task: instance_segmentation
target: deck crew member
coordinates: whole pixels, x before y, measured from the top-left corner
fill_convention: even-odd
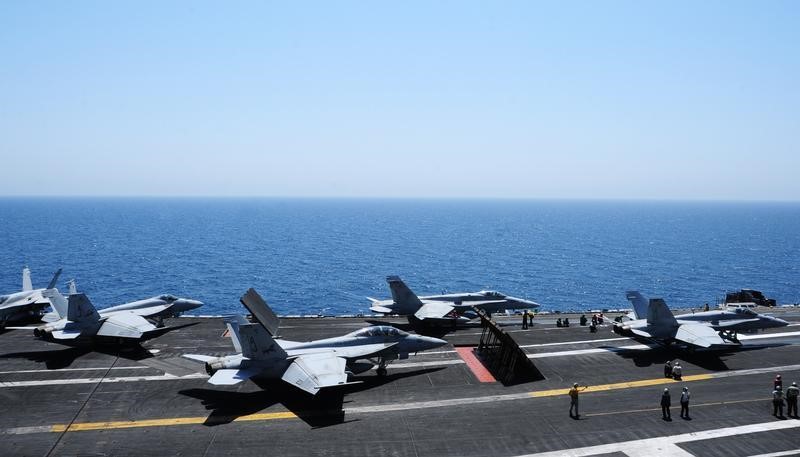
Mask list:
[[[586,326],[587,324],[587,319],[584,313],[580,317],[579,322],[580,326]]]
[[[524,311],[522,314],[522,329],[527,329],[528,327],[528,315],[527,311]]]
[[[661,402],[660,402],[662,410],[662,416],[663,420],[671,420],[670,408],[671,404],[671,400],[670,393],[668,388],[664,388],[661,398]]]
[[[798,388],[797,383],[793,382],[790,387],[788,387],[786,391],[787,409],[787,416],[791,417],[798,418],[798,397],[800,394],[800,388]]]
[[[680,399],[681,411],[680,416],[685,419],[689,419],[689,407],[690,393],[687,387],[683,387]]]
[[[570,417],[579,418],[579,392],[584,390],[589,386],[584,386],[580,387],[578,383],[574,383],[572,388],[569,390],[570,402]],[[574,416],[573,413],[573,407],[574,409]]]
[[[672,369],[672,375],[674,380],[681,380],[682,378],[682,367],[679,362],[676,361]]]
[[[783,407],[784,403],[783,396],[784,396],[781,387],[777,387],[773,392],[773,416],[778,417],[783,417]]]
[[[667,360],[664,365],[664,377],[667,378],[671,378],[673,369],[672,364],[670,360]]]

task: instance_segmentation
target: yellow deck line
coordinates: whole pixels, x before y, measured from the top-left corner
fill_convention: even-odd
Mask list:
[[[51,432],[66,432],[130,428],[186,425],[196,425],[205,423],[208,417],[184,417],[182,418],[174,418],[156,419],[132,421],[118,421],[75,423],[70,425],[66,424],[58,424],[51,426]],[[284,419],[292,419],[297,417],[294,413],[288,412],[278,412],[274,413],[260,413],[237,417],[234,421],[258,421]]]
[[[581,391],[582,394],[586,393],[622,389],[651,386],[665,384],[678,383],[712,379],[715,377],[711,374],[701,374],[697,375],[684,376],[679,382],[670,378],[658,378],[645,380],[606,384],[601,385],[591,386]],[[554,389],[549,390],[529,392],[531,397],[544,397],[564,395],[568,394],[569,389]]]

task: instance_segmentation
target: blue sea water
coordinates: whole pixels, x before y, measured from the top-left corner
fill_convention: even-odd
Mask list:
[[[346,314],[368,312],[367,296],[388,298],[384,276],[399,273],[417,294],[493,289],[540,302],[544,309],[560,310],[628,307],[623,293],[630,288],[665,298],[671,306],[698,306],[721,299],[726,291],[746,287],[759,289],[782,303],[800,303],[800,203],[754,203],[490,200],[228,199],[0,198],[0,294],[20,290],[20,271],[25,264],[32,269],[34,286],[44,286],[55,269],[64,267],[63,280],[76,277],[79,287],[99,308],[167,292],[205,301],[204,314],[240,312],[239,295],[253,286],[282,314]]]

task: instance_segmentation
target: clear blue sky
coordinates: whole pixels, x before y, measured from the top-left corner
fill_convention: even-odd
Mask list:
[[[219,195],[328,196],[745,199],[800,200],[800,1],[583,2],[202,2],[0,1],[0,195]]]

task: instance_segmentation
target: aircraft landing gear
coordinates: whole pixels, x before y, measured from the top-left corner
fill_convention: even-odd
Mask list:
[[[738,334],[736,331],[728,330],[724,330],[719,332],[720,337],[728,340],[738,344],[740,342],[738,339]]]
[[[387,359],[383,358],[380,358],[378,363],[377,374],[379,377],[383,377],[387,375],[387,368],[388,363]]]

